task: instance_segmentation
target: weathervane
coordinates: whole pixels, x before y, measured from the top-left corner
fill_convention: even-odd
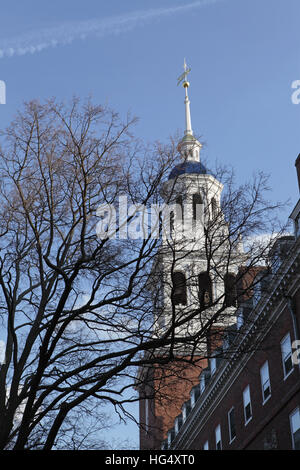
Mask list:
[[[177,84],[178,85],[182,82],[183,86],[185,89],[185,99],[184,104],[185,102],[186,120],[186,127],[185,134],[188,135],[192,136],[193,134],[192,128],[191,125],[190,104],[188,93],[189,81],[188,83],[187,77],[192,68],[187,67],[186,61],[184,58],[184,66],[183,64],[184,71],[180,76],[178,79]]]
[[[188,73],[191,71],[191,68],[187,67],[186,61],[184,58],[184,71],[180,76],[178,79],[177,83],[177,87],[182,81],[183,83],[183,87],[187,87],[189,86],[189,82],[187,80]]]

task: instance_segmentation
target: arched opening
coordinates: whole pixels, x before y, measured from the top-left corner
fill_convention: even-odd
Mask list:
[[[176,219],[183,220],[184,216],[183,207],[183,200],[182,196],[178,196],[176,199]]]
[[[198,275],[199,292],[199,298],[200,306],[202,307],[206,307],[212,304],[212,284],[210,276],[208,272],[203,272]]]
[[[226,307],[235,306],[237,306],[237,294],[236,277],[235,275],[231,273],[227,273],[224,277],[225,298],[225,303]]]
[[[174,305],[180,305],[178,304],[186,305],[187,301],[187,297],[186,280],[185,275],[181,272],[177,271],[172,273],[172,281],[173,285],[172,294],[172,301]]]
[[[200,220],[202,219],[203,202],[202,198],[200,194],[193,194],[193,221]]]

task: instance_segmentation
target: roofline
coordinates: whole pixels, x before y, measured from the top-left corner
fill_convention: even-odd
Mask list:
[[[289,217],[290,219],[295,220],[299,214],[300,210],[300,198],[297,203]]]

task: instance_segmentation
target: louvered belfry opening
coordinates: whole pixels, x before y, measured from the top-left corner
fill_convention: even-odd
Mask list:
[[[237,294],[236,277],[234,274],[230,273],[226,273],[224,277],[225,298],[225,303],[226,307],[235,306],[237,306]]]
[[[213,299],[212,298],[212,282],[209,274],[206,270],[205,272],[203,272],[198,275],[199,291],[199,299],[200,305],[201,307],[205,307],[211,305]]]
[[[174,305],[186,305],[187,303],[187,299],[186,278],[184,274],[184,273],[177,271],[172,274],[173,289],[172,296],[172,301]]]
[[[200,220],[201,220],[202,216],[202,212],[203,202],[202,198],[200,194],[193,194],[193,221]]]

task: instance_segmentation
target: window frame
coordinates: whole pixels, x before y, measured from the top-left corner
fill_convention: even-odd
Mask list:
[[[297,412],[299,415],[299,424],[300,422],[300,408],[298,405],[289,415],[290,427],[292,442],[292,449],[295,450],[300,450],[300,448],[298,449],[295,448],[295,444],[294,435],[295,434],[293,430],[292,418]],[[296,431],[300,430],[300,425],[299,427]]]
[[[231,444],[236,438],[236,434],[235,417],[235,409],[233,405],[230,410],[229,410],[227,414],[228,418],[228,422],[229,436],[229,444]],[[233,421],[234,433],[235,433],[233,437],[232,435],[232,430],[231,425],[230,416],[233,411]]]
[[[243,402],[244,414],[245,426],[251,421],[253,416],[252,410],[251,395],[250,390],[250,386],[249,384],[244,388],[243,393]],[[246,412],[246,408],[248,405],[249,404],[250,404],[250,408],[251,416],[248,418],[247,419]],[[245,393],[248,389],[249,401],[245,406]]]
[[[216,450],[222,450],[222,441],[221,426],[222,425],[218,424],[215,429],[215,436],[216,446]],[[217,440],[217,433],[219,433],[220,440],[218,441]],[[218,442],[221,442],[220,443],[220,449],[218,449]]]
[[[205,376],[203,372],[200,375],[200,395],[202,395],[204,393],[206,386],[205,380]]]
[[[288,332],[282,339],[280,343],[281,350],[281,354],[282,364],[283,368],[284,380],[286,380],[288,376],[292,373],[294,369],[294,365],[292,359],[292,344],[290,332]],[[289,353],[284,356],[284,353],[283,344],[287,339],[288,337],[289,339],[290,350]],[[287,373],[286,370],[286,366],[285,368],[286,360],[289,359],[291,360],[291,368]]]
[[[209,360],[210,366],[210,371],[212,377],[215,373],[217,369],[217,361],[216,357],[211,357]]]
[[[270,376],[268,360],[266,360],[263,364],[260,369],[261,391],[262,389],[262,403],[263,405],[271,398],[272,394],[271,384],[270,380]],[[270,393],[265,399],[264,390],[264,386],[267,381],[268,383],[268,387],[270,391]],[[266,365],[267,371],[267,380],[263,381],[263,375],[262,377],[263,370]]]

